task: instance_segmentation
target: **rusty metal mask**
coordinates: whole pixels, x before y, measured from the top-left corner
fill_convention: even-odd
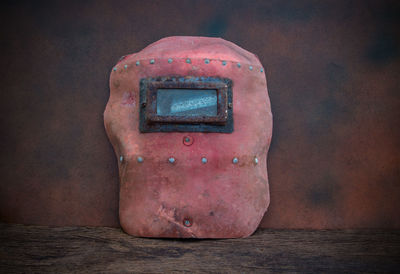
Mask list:
[[[121,226],[128,234],[146,237],[220,238],[248,237],[255,231],[269,205],[269,192],[266,161],[272,133],[272,117],[264,69],[256,56],[230,42],[217,38],[195,37],[168,37],[151,44],[140,52],[123,57],[112,70],[110,78],[110,96],[104,115],[105,127],[119,162],[120,192],[119,217]]]

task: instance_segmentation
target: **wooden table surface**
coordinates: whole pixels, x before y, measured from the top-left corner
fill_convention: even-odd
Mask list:
[[[29,272],[50,272],[54,273],[69,272],[177,272],[185,271],[192,272],[307,272],[314,272],[395,272],[400,270],[400,231],[384,230],[278,230],[261,229],[247,239],[205,240],[149,239],[132,237],[117,228],[97,227],[55,227],[31,226],[0,223],[0,273]]]

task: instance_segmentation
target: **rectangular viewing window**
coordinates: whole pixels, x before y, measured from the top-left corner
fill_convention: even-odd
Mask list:
[[[218,109],[217,106],[217,89],[212,89],[157,89],[157,115],[162,116],[187,116],[191,117],[196,116],[217,116]]]

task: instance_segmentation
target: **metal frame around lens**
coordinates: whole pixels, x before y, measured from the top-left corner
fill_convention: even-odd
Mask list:
[[[139,115],[140,119],[139,128],[140,132],[144,133],[155,132],[208,132],[233,133],[233,106],[232,81],[227,78],[212,77],[178,76],[165,76],[167,77],[147,78],[140,79],[140,111]],[[217,107],[218,109],[217,116],[199,116],[195,117],[169,116],[160,116],[156,114],[157,92],[159,88],[174,89],[213,89],[217,90],[217,96],[218,100]]]

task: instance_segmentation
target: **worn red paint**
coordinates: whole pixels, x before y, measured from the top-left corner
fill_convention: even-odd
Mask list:
[[[105,126],[119,162],[120,188],[120,204],[119,213],[121,226],[129,234],[147,237],[176,237],[221,238],[244,237],[251,235],[259,224],[269,204],[269,193],[266,160],[272,132],[272,118],[267,90],[265,74],[257,57],[232,43],[218,38],[190,37],[169,37],[154,43],[137,53],[128,56],[120,61],[111,72],[110,83],[110,97],[104,114]],[[129,90],[134,92],[134,98],[139,98],[139,81],[143,78],[173,75],[184,76],[211,76],[231,79],[233,83],[233,105],[234,129],[233,133],[174,132],[139,133],[139,103],[136,99],[135,104],[120,106],[127,99],[125,91]],[[184,144],[186,136],[190,136],[192,144],[189,146]],[[238,157],[238,163],[233,163],[234,157]],[[176,160],[172,163],[168,160],[172,157]],[[137,157],[142,157],[143,162],[138,161]],[[203,157],[207,159],[206,163],[202,162]],[[205,59],[211,60],[206,64]]]
[[[136,103],[136,99],[134,94],[130,92],[125,92],[123,96],[122,105],[134,105]]]

